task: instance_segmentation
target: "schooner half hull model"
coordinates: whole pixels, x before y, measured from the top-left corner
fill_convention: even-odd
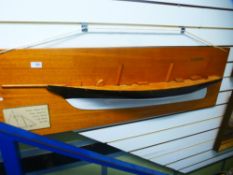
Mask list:
[[[222,80],[220,79],[222,78],[215,76],[204,79],[198,80],[182,80],[185,82],[179,82],[157,83],[153,83],[146,85],[136,85],[112,86],[93,87],[95,86],[74,87],[60,86],[53,85],[49,85],[47,88],[48,90],[65,98],[116,98],[131,99],[154,98],[165,97],[185,94],[193,92],[207,87]]]
[[[112,125],[180,112],[199,109],[214,106],[216,102],[229,52],[229,48],[220,49],[211,47],[205,47],[201,46],[197,47],[175,47],[142,47],[120,48],[83,48],[51,49],[27,49],[17,50],[0,55],[0,100],[0,109],[3,115],[0,115],[0,121],[4,121],[4,116],[3,111],[22,109],[35,114],[41,114],[40,108],[35,109],[37,106],[46,105],[48,111],[42,111],[49,115],[50,127],[38,129],[34,131],[41,134],[48,134],[74,130]],[[32,107],[33,111],[29,111],[27,107]]]
[[[50,85],[46,88],[50,91],[58,95],[63,97],[66,101],[74,107],[80,109],[90,110],[111,109],[118,109],[150,106],[157,105],[167,104],[171,103],[202,99],[206,96],[208,86],[209,86],[222,80],[218,77],[209,77],[209,78],[198,80],[183,80],[183,82],[156,83],[145,85],[137,85],[113,86],[91,87],[74,87],[60,86]]]

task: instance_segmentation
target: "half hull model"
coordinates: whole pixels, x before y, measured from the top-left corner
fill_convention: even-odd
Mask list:
[[[44,104],[48,105],[50,117],[51,127],[35,130],[36,133],[47,134],[73,130],[90,128],[144,119],[150,117],[203,108],[215,105],[223,74],[228,55],[229,49],[225,48],[226,51],[211,47],[151,47],[145,48],[140,47],[136,48],[96,48],[74,49],[37,49],[19,50],[0,55],[0,100],[0,110],[29,106],[34,106]],[[1,116],[0,120],[5,120]]]
[[[185,94],[193,92],[207,87],[222,80],[217,76],[213,76],[197,80],[182,80],[182,82],[171,82],[153,83],[142,85],[135,84],[131,85],[102,86],[101,87],[91,86],[71,87],[61,86],[49,85],[47,88],[48,90],[61,96],[65,98],[113,98],[134,99],[151,98],[155,98],[173,96]]]
[[[153,83],[140,85],[136,84],[130,85],[100,86],[86,86],[74,87],[60,86],[50,85],[46,88],[50,91],[66,99],[69,104],[76,108],[89,110],[108,109],[115,109],[126,108],[141,107],[157,105],[200,99],[205,97],[207,90],[208,86],[221,81],[221,77],[213,76],[205,78],[199,77],[192,77],[192,79],[175,81],[158,83]],[[86,100],[80,100],[84,98]]]

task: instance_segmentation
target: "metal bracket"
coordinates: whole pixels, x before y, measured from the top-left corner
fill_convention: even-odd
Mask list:
[[[81,26],[81,31],[84,33],[88,32],[88,24],[86,23],[82,23]]]
[[[180,29],[181,29],[180,33],[183,34],[185,33],[186,29],[185,27],[181,26]]]

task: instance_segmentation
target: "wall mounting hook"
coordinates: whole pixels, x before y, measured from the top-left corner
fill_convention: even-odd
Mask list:
[[[82,23],[81,26],[81,30],[83,33],[88,32],[88,24],[86,23]]]
[[[184,34],[186,30],[187,29],[183,26],[179,27],[181,28],[181,32],[180,30],[181,34]]]

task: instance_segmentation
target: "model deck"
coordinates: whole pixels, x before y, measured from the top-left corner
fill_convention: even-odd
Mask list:
[[[204,79],[203,77],[199,80],[193,80],[189,79],[178,82],[170,81],[172,82],[165,82],[153,83],[141,85],[136,84],[130,85],[100,86],[102,87],[94,86],[86,86],[74,87],[60,86],[50,85],[47,87],[49,91],[53,92],[65,98],[132,98],[153,98],[173,96],[185,94],[194,92],[203,88],[206,88],[211,85],[221,80],[221,78],[217,76],[211,76]]]

